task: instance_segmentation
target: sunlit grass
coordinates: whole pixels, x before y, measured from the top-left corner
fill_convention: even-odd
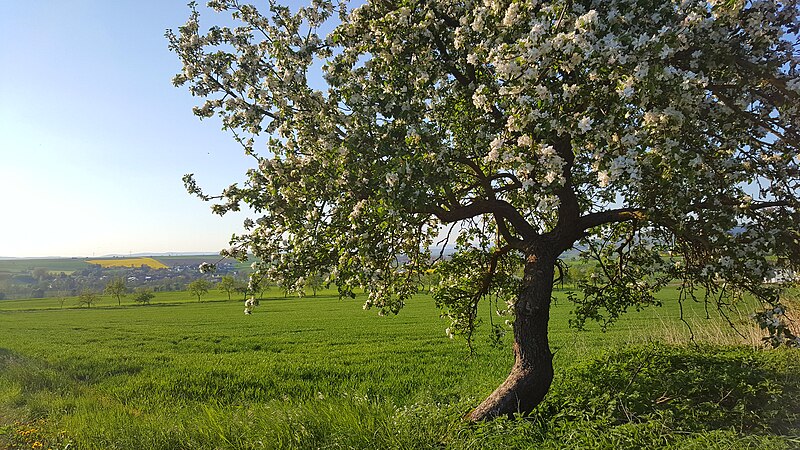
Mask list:
[[[689,361],[714,376],[725,367],[710,355],[693,358],[693,350],[651,350],[638,346],[660,339],[667,330],[681,330],[673,293],[664,292],[665,306],[630,314],[603,334],[595,327],[579,332],[567,326],[572,305],[561,296],[552,309],[551,334],[557,372],[552,394],[532,421],[502,421],[475,427],[460,419],[505,378],[512,361],[509,335],[499,348],[491,345],[486,325],[479,334],[476,354],[471,357],[463,341],[448,339],[443,332],[447,325],[426,295],[415,298],[398,316],[380,317],[373,311],[361,310],[361,300],[340,300],[327,290],[315,298],[285,298],[278,292],[268,293],[252,316],[244,316],[242,301],[227,301],[227,294],[212,291],[201,304],[186,293],[159,293],[149,306],[101,301],[98,308],[61,307],[56,299],[1,301],[0,311],[0,426],[6,426],[6,438],[15,432],[14,420],[25,425],[38,420],[36,439],[43,443],[80,448],[545,448],[607,446],[617,441],[652,447],[655,443],[706,442],[706,433],[720,433],[722,443],[748,439],[760,448],[787,444],[786,429],[775,430],[764,411],[745,417],[755,424],[763,415],[765,426],[757,430],[706,424],[700,418],[685,424],[661,416],[672,410],[657,409],[646,419],[627,421],[619,405],[636,397],[643,412],[663,394],[649,391],[651,384],[632,382],[633,391],[603,397],[618,384],[628,383],[639,355],[664,354],[664,361]],[[797,356],[743,349],[721,361],[747,359],[752,367],[772,367],[777,376],[797,366]],[[778,391],[777,380],[741,379],[744,372],[736,372],[720,380],[794,398],[795,391]],[[593,362],[610,351],[630,351],[607,364],[619,365],[623,382],[611,378]],[[696,322],[695,329],[721,325],[706,318],[701,304],[685,306],[687,318]],[[671,342],[687,342],[681,331],[671,331]],[[657,371],[665,362],[647,371],[660,378],[670,374]],[[681,399],[680,408],[691,408],[691,399]],[[483,307],[484,324],[489,321],[489,308]],[[691,434],[673,432],[678,425]]]

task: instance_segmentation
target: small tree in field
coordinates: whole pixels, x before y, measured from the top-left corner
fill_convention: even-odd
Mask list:
[[[187,291],[192,295],[196,296],[199,303],[203,295],[207,294],[212,286],[210,282],[205,279],[201,278],[193,281],[187,286]]]
[[[312,296],[316,296],[318,291],[324,288],[325,282],[325,277],[319,273],[315,272],[310,274],[304,281],[304,287],[312,291]]]
[[[135,293],[133,297],[134,301],[142,305],[149,304],[151,300],[155,297],[154,293],[151,290],[143,288],[138,288]]]
[[[61,293],[60,291],[57,297],[57,300],[59,304],[60,309],[63,309],[64,304],[66,303],[67,297],[67,293],[62,291]]]
[[[246,300],[248,295],[250,292],[246,283],[238,283],[234,290],[235,290],[236,293],[244,295],[243,296],[243,300]]]
[[[470,414],[472,421],[531,411],[548,392],[554,374],[548,330],[553,283],[560,278],[559,256],[578,245],[597,268],[573,295],[576,326],[590,319],[608,323],[630,308],[659,303],[654,293],[674,279],[681,280],[681,300],[697,297],[722,310],[746,292],[776,313],[768,319],[782,321],[776,288],[762,283],[779,265],[796,268],[800,259],[800,158],[799,1],[608,0],[368,1],[349,12],[343,3],[320,0],[296,11],[270,2],[260,11],[237,0],[209,1],[210,9],[230,12],[239,26],[202,29],[194,5],[188,23],[166,36],[184,68],[172,81],[206,100],[193,111],[201,118],[217,116],[255,162],[244,185],[233,184],[216,197],[204,194],[190,174],[183,178],[189,192],[214,202],[213,211],[221,215],[247,205],[260,216],[244,223],[245,231],[222,256],[256,257],[254,278],[264,277],[292,290],[311,274],[323,271],[344,296],[362,288],[367,294],[365,306],[396,313],[418,288],[421,273],[432,267],[440,280],[433,295],[452,322],[447,333],[473,337],[479,301],[488,296],[507,301],[512,314],[515,362],[507,379]],[[431,265],[431,247],[456,244],[453,257]],[[312,67],[322,67],[325,87],[310,81]],[[795,336],[773,333],[774,342],[797,344]],[[317,35],[329,19],[337,23],[328,36]]]
[[[230,275],[226,275],[221,278],[220,282],[217,283],[217,288],[227,293],[228,297],[228,300],[231,300],[231,295],[235,290],[237,286],[236,281],[234,277]]]
[[[113,298],[117,299],[119,305],[121,305],[121,297],[127,296],[128,289],[124,278],[118,277],[110,281],[106,286],[104,292],[109,295]]]
[[[99,300],[99,295],[95,292],[91,290],[83,290],[79,295],[78,300],[80,305],[85,305],[88,309]]]

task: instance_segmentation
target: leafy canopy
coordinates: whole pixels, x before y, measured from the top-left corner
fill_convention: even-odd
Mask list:
[[[208,293],[212,286],[212,284],[207,280],[203,278],[199,278],[191,282],[187,285],[187,291],[198,298],[198,301],[200,301],[202,296]]]
[[[151,300],[156,296],[151,290],[144,288],[138,288],[134,294],[134,301],[143,305],[145,304],[149,304]]]
[[[121,277],[117,277],[108,282],[104,289],[104,292],[109,295],[118,300],[118,304],[121,300],[121,296],[122,297],[126,296],[128,292],[128,288],[126,285],[125,279]]]
[[[230,275],[224,275],[221,279],[217,284],[217,288],[227,293],[228,295],[228,299],[230,300],[231,295],[235,290],[237,283],[234,277]]]
[[[488,294],[512,301],[520,285],[519,267],[533,255],[550,260],[579,243],[585,257],[598,260],[598,270],[576,298],[578,323],[586,319],[611,320],[628,308],[655,302],[653,292],[672,278],[683,279],[688,299],[698,286],[706,289],[705,299],[724,306],[745,289],[766,302],[777,303],[777,291],[763,284],[779,265],[795,267],[798,260],[798,160],[800,92],[797,1],[600,0],[370,1],[352,10],[343,3],[319,0],[295,11],[270,1],[263,10],[236,0],[208,1],[209,9],[230,13],[236,27],[214,26],[203,33],[195,4],[187,24],[166,34],[184,69],[172,81],[205,100],[193,112],[202,118],[217,116],[256,163],[243,184],[233,184],[218,196],[205,195],[190,174],[185,179],[188,190],[214,203],[213,210],[220,215],[246,204],[258,216],[223,254],[244,257],[248,251],[258,257],[257,274],[300,289],[304,275],[324,270],[343,295],[361,287],[369,294],[365,306],[395,312],[416,289],[419,275],[431,266],[430,247],[456,241],[459,254],[452,264],[433,265],[442,272],[437,295],[458,326],[473,322],[476,300]],[[321,66],[324,81],[314,81]]]

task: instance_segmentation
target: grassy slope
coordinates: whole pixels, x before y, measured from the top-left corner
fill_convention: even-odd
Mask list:
[[[64,272],[69,273],[87,268],[87,261],[107,261],[111,262],[129,259],[140,259],[145,257],[119,257],[115,258],[38,258],[0,259],[0,273],[16,274],[31,271],[36,268],[44,268],[51,272]],[[169,267],[177,265],[191,265],[196,266],[203,262],[215,262],[219,260],[219,255],[189,255],[167,256],[155,256],[151,258]],[[234,260],[229,260],[237,271],[248,271],[252,262],[241,262]]]
[[[46,259],[18,259],[0,260],[0,273],[9,273],[14,274],[31,271],[36,268],[44,268],[51,272],[65,272],[70,273],[77,270],[81,270],[87,268],[86,258],[62,258]]]
[[[423,448],[427,447],[476,448],[628,448],[663,446],[736,448],[741,442],[768,449],[799,445],[796,407],[780,408],[783,400],[800,402],[796,377],[799,357],[791,352],[754,352],[747,350],[690,350],[652,346],[625,348],[665,332],[676,339],[676,305],[630,314],[606,334],[595,330],[580,333],[567,327],[570,305],[561,300],[552,308],[552,336],[557,374],[552,394],[530,421],[502,421],[469,427],[459,419],[506,376],[511,359],[507,337],[503,349],[493,349],[482,332],[476,357],[470,358],[462,341],[445,339],[445,326],[428,297],[415,298],[397,317],[378,317],[374,311],[362,311],[358,301],[341,301],[330,295],[306,299],[269,298],[250,317],[242,314],[242,303],[222,301],[226,294],[213,292],[203,304],[183,293],[159,293],[152,305],[113,307],[110,299],[93,309],[60,308],[56,299],[0,301],[0,440],[30,449],[37,441],[57,447],[86,448]]]

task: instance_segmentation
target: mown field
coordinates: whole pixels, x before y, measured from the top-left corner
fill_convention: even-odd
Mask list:
[[[761,351],[748,346],[684,345],[688,332],[679,322],[673,291],[664,292],[665,306],[630,314],[605,333],[595,328],[579,332],[568,327],[571,305],[561,297],[553,308],[551,332],[557,377],[546,401],[529,418],[470,425],[461,418],[506,377],[511,360],[509,335],[501,347],[491,345],[486,325],[479,333],[476,354],[471,357],[463,341],[445,338],[446,325],[428,296],[416,297],[398,316],[380,317],[373,311],[362,311],[360,300],[340,300],[327,291],[315,298],[285,298],[277,292],[269,294],[252,316],[244,316],[242,302],[224,301],[227,295],[214,291],[201,304],[185,293],[159,293],[150,306],[134,306],[130,299],[119,308],[108,297],[91,309],[78,308],[69,300],[62,306],[54,299],[0,301],[0,448],[161,449],[231,448],[724,448],[800,448],[800,357],[795,350]],[[736,341],[727,324],[703,319],[702,305],[688,305],[687,314],[699,339],[715,343]]]

